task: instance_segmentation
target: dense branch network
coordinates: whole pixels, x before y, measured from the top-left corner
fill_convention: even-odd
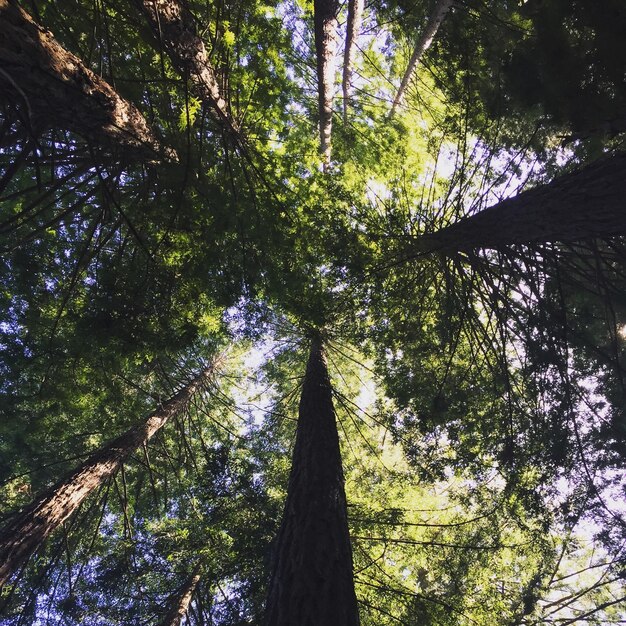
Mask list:
[[[68,596],[53,610],[79,620],[76,588],[83,572],[127,580],[151,567],[128,606],[164,626],[182,622],[244,624],[259,618],[267,587],[266,618],[269,625],[388,623],[479,623],[498,614],[504,623],[523,624],[543,614],[547,623],[570,623],[567,611],[580,599],[580,619],[603,619],[624,600],[619,594],[623,521],[607,502],[603,471],[616,468],[623,440],[617,406],[625,388],[620,330],[626,319],[619,297],[625,273],[620,237],[626,236],[626,156],[619,152],[446,226],[450,214],[463,213],[430,195],[422,171],[409,171],[410,150],[399,147],[404,132],[419,144],[419,130],[362,108],[354,75],[363,9],[361,0],[348,1],[342,84],[345,138],[337,132],[341,163],[331,168],[332,118],[341,5],[334,0],[315,0],[313,17],[319,142],[324,174],[315,171],[319,158],[293,147],[303,137],[314,140],[313,119],[283,111],[276,128],[264,128],[263,106],[272,106],[276,77],[297,75],[292,58],[311,64],[306,51],[236,40],[225,47],[234,79],[242,81],[259,116],[259,179],[271,180],[277,198],[264,198],[237,159],[246,154],[215,141],[216,126],[241,149],[244,138],[206,37],[218,38],[224,13],[241,23],[274,10],[257,4],[215,5],[216,24],[201,25],[183,0],[133,0],[152,33],[136,54],[140,68],[153,64],[155,43],[182,80],[137,78],[137,104],[147,109],[155,92],[172,110],[152,112],[154,123],[190,104],[187,90],[206,106],[201,115],[171,129],[172,139],[187,150],[185,168],[144,168],[176,157],[161,145],[138,108],[69,52],[13,2],[0,0],[0,84],[5,105],[27,113],[2,123],[0,152],[10,156],[15,125],[31,135],[0,180],[9,190],[0,233],[9,237],[34,222],[33,231],[6,244],[13,254],[3,265],[1,346],[9,345],[16,365],[3,367],[25,390],[9,402],[19,410],[0,442],[16,449],[26,430],[21,416],[42,413],[50,430],[89,422],[89,405],[72,386],[73,377],[89,377],[88,359],[140,374],[154,363],[170,326],[181,363],[190,344],[213,336],[267,337],[266,299],[303,329],[328,316],[331,329],[374,356],[389,395],[378,387],[376,416],[359,407],[367,386],[340,367],[336,370],[350,391],[343,395],[329,382],[327,340],[314,331],[298,411],[296,437],[282,520],[278,520],[292,416],[286,407],[265,402],[281,385],[296,395],[285,349],[249,379],[266,384],[261,409],[241,411],[226,393],[211,411],[198,406],[185,418],[209,374],[205,371],[134,428],[110,442],[11,519],[0,535],[0,580],[28,611],[37,598]],[[574,528],[585,515],[602,517],[614,558],[579,566],[576,574],[601,568],[597,583],[566,587],[563,560],[575,550]],[[418,40],[390,112],[396,112],[422,59],[448,13],[453,33],[464,32],[450,0],[439,0]],[[52,572],[54,589],[41,591],[35,565],[18,582],[14,575],[53,532],[60,538],[45,574]],[[166,585],[153,592],[160,615],[144,603],[145,578],[175,569],[181,585],[163,601]],[[43,130],[76,132],[89,146],[79,159],[74,143],[50,140],[45,159],[36,148]],[[69,523],[91,493],[97,522],[86,540]],[[141,255],[144,233],[133,226],[133,217],[148,210],[154,254]],[[389,202],[378,212],[362,189],[370,184]],[[57,371],[70,371],[58,396],[45,397]],[[370,94],[387,103],[390,85],[377,76]],[[102,147],[113,154],[114,177],[98,166]],[[596,391],[615,401],[611,416],[597,409]],[[573,484],[567,494],[548,491],[565,472]],[[270,577],[263,559],[276,528]],[[121,163],[136,160],[142,173],[121,171]],[[112,405],[106,427],[113,433],[119,419]],[[406,178],[406,200],[390,186]],[[404,223],[393,211],[404,201],[409,206]],[[369,225],[384,222],[382,244]],[[94,14],[105,21],[114,9],[97,7]],[[282,2],[272,19],[280,21],[290,7]],[[164,274],[160,292],[148,277]],[[256,279],[248,281],[246,264],[255,264]],[[458,166],[454,177],[466,184],[466,172]],[[392,6],[378,9],[399,22]],[[348,127],[348,102],[354,102],[352,126]],[[347,418],[338,420],[333,397]],[[131,201],[120,192],[137,187]],[[302,103],[284,100],[290,112]],[[340,433],[349,462],[341,458]],[[19,169],[30,154],[32,169]],[[173,421],[167,441],[162,426]],[[62,284],[70,286],[58,305]],[[124,223],[133,237],[119,234]]]

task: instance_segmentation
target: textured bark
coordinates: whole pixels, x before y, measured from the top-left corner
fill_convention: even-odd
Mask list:
[[[213,372],[212,364],[189,384],[164,403],[143,422],[107,444],[96,452],[77,469],[41,495],[32,503],[14,517],[9,522],[0,532],[0,588],[14,572],[22,565],[46,538],[66,520],[70,517],[83,501],[109,477],[116,473],[126,458],[164,426],[171,417],[185,409],[196,391],[209,379]]]
[[[338,39],[337,31],[338,27],[337,17],[339,10],[339,2],[335,0],[314,0],[314,23],[317,69],[320,128],[320,149],[325,167],[330,163],[331,151],[332,113],[336,64],[336,55]]]
[[[348,11],[346,41],[344,53],[344,60],[342,84],[343,98],[343,112],[344,124],[347,124],[348,118],[347,112],[350,87],[351,86],[352,70],[356,46],[356,42],[361,26],[364,0],[348,0]]]
[[[581,169],[557,178],[548,184],[526,191],[513,198],[507,199],[474,215],[462,219],[452,225],[437,232],[420,236],[410,244],[408,255],[414,257],[421,254],[439,251],[446,254],[475,249],[496,249],[515,244],[530,244],[540,242],[572,242],[592,238],[626,235],[626,153],[620,153],[597,161]]]
[[[196,587],[201,577],[200,569],[202,568],[200,562],[194,569],[192,573],[186,580],[176,596],[171,603],[170,607],[163,619],[158,626],[179,626],[187,612],[193,596]]]
[[[63,49],[49,32],[36,24],[28,14],[10,0],[0,0],[0,98],[18,102],[25,106],[31,130],[35,135],[53,127],[75,132],[94,145],[123,148],[126,152],[152,159],[161,157],[176,158],[172,151],[162,149],[142,115],[133,105],[126,101],[106,82],[86,67],[78,57]]]
[[[191,81],[195,95],[209,106],[216,120],[236,134],[238,130],[228,111],[227,104],[222,94],[215,71],[210,62],[204,43],[197,33],[195,18],[186,6],[178,0],[134,0],[146,17],[154,35],[158,40],[178,73],[183,77]]]
[[[453,5],[455,0],[438,0],[426,26],[425,30],[417,41],[406,71],[404,75],[392,106],[391,115],[393,115],[402,102],[410,80],[416,69],[423,55],[431,45],[447,13]]]
[[[268,594],[266,626],[358,626],[359,620],[353,578],[352,555],[347,520],[347,509],[337,427],[332,398],[332,389],[320,338],[313,340],[301,396],[297,432],[286,504],[276,546],[273,573]]]

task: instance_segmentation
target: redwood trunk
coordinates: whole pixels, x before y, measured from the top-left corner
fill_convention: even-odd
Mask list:
[[[348,118],[347,114],[349,94],[351,84],[352,72],[356,42],[361,26],[364,0],[349,0],[348,5],[348,11],[346,41],[344,53],[344,61],[342,85],[343,95],[343,110],[344,124],[347,124]]]
[[[169,610],[158,626],[179,626],[187,612],[193,596],[196,587],[201,577],[200,569],[201,565],[197,564],[192,573],[187,579],[172,603]]]
[[[503,201],[437,232],[420,236],[410,244],[407,256],[411,258],[427,253],[438,251],[447,254],[475,249],[496,249],[515,244],[529,244],[541,242],[573,242],[587,239],[626,235],[626,152],[596,161],[581,169],[557,178],[548,184],[523,192],[517,196]]]
[[[446,15],[456,0],[438,0],[424,31],[417,41],[412,55],[393,103],[391,113],[392,116],[398,107],[402,102],[410,80],[418,65],[422,57],[431,45]]]
[[[146,17],[154,35],[161,45],[178,73],[192,83],[195,93],[202,101],[208,104],[214,116],[218,121],[236,134],[237,128],[228,111],[227,104],[222,94],[215,71],[210,62],[204,42],[198,35],[194,16],[184,4],[178,0],[134,0]]]
[[[317,338],[313,340],[301,396],[297,432],[286,504],[276,546],[273,573],[268,594],[267,626],[358,626],[359,620],[353,578],[352,556],[347,519],[347,509],[337,427],[332,398],[332,390],[321,340]]]
[[[120,97],[110,85],[86,67],[79,58],[64,49],[48,31],[37,25],[27,13],[10,0],[0,0],[0,97],[12,100],[24,106],[32,132],[36,134],[53,127],[73,131],[95,145],[123,148],[153,159],[161,154],[175,159],[174,153],[162,149],[140,112],[131,104]]]
[[[148,440],[167,423],[170,418],[187,407],[193,395],[212,374],[213,368],[211,365],[189,384],[158,408],[141,424],[131,429],[96,452],[76,470],[44,493],[12,519],[0,532],[0,588],[12,574],[16,571],[57,527],[69,518],[82,502],[108,478],[114,474],[129,455]]]
[[[314,24],[318,85],[318,104],[320,123],[320,149],[325,167],[329,164],[331,155],[332,111],[336,63],[335,57],[337,48],[337,36],[339,4],[338,0],[314,0]]]

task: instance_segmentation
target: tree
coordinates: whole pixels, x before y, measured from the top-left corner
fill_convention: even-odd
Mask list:
[[[344,53],[344,59],[342,79],[343,103],[343,110],[344,124],[347,124],[348,102],[349,98],[356,44],[362,22],[363,4],[363,0],[351,0],[348,4],[348,11],[346,39]]]
[[[391,115],[393,115],[402,102],[409,83],[422,57],[431,45],[446,15],[454,4],[454,0],[438,0],[433,10],[423,31],[418,39],[399,87],[392,104]]]
[[[9,0],[3,0],[0,6],[2,44],[0,54],[3,67],[0,79],[5,99],[10,97],[23,107],[28,125],[34,138],[47,128],[54,127],[72,130],[95,144],[113,148],[121,148],[148,159],[173,158],[174,153],[163,148],[137,108],[122,98],[109,84],[86,67],[79,58],[63,49],[48,31],[37,25],[25,11]]]
[[[186,579],[177,596],[172,601],[169,609],[161,622],[161,626],[178,626],[184,618],[188,610],[196,587],[201,579],[200,564],[197,564],[194,568],[190,576]]]
[[[96,452],[76,470],[64,479],[36,498],[34,502],[19,513],[3,528],[0,537],[0,559],[2,563],[0,570],[0,584],[4,585],[8,579],[30,556],[46,538],[68,518],[72,515],[85,499],[107,479],[118,471],[123,462],[134,450],[143,445],[177,413],[185,409],[193,396],[214,374],[214,364],[210,364],[194,379],[156,410],[143,422],[117,438]]]
[[[63,109],[65,94],[58,95],[47,127],[32,137],[24,97],[37,88],[27,75],[7,85],[0,109],[0,332],[0,515],[18,519],[35,492],[54,499],[50,484],[65,490],[63,476],[78,478],[86,457],[117,442],[119,451],[84,501],[3,587],[0,613],[9,626],[55,623],[158,625],[185,594],[192,564],[202,561],[204,570],[184,619],[193,626],[269,623],[301,623],[297,609],[318,622],[335,623],[339,607],[345,623],[454,626],[618,620],[622,608],[624,523],[611,498],[622,492],[624,368],[623,154],[616,151],[622,110],[621,14],[572,3],[466,3],[447,18],[413,73],[420,86],[390,120],[389,109],[406,69],[401,43],[423,31],[434,2],[373,2],[357,26],[358,3],[167,0],[139,1],[31,0],[26,6],[38,24],[54,33],[56,53],[117,103],[135,109],[155,138],[175,151],[179,160],[159,158],[102,135],[106,114],[88,134]],[[147,442],[143,429],[134,452],[119,439],[162,391],[201,367],[217,343],[230,344],[239,355],[210,397],[198,394]],[[343,91],[350,118],[333,129],[334,63],[345,23]],[[303,344],[313,341],[299,405]],[[586,137],[603,120],[614,120],[607,136]],[[39,66],[55,56],[28,45]],[[541,89],[523,68],[539,69]],[[321,568],[298,566],[298,554]],[[528,177],[536,189],[516,193]],[[13,1],[6,10],[26,20]],[[323,479],[310,481],[313,464]]]
[[[224,125],[236,135],[238,130],[229,112],[214,70],[210,64],[204,43],[196,33],[194,17],[188,9],[176,0],[169,2],[159,2],[152,0],[137,0],[136,4],[146,17],[157,41],[163,46],[177,71],[186,79],[190,80],[200,99],[207,101],[219,123]]]
[[[600,238],[626,234],[623,199],[625,190],[623,185],[626,156],[620,153],[597,161],[578,170],[561,176],[549,183],[523,192],[440,230],[420,236],[413,244],[414,253],[443,252],[457,252],[480,248],[498,248],[518,244],[531,244],[537,242],[574,242],[591,238]]]
[[[476,129],[485,127],[485,119],[497,119],[506,136],[505,141],[518,144],[520,126],[525,126],[539,138],[538,149],[555,134],[577,152],[600,152],[607,139],[623,133],[624,81],[620,68],[624,65],[623,51],[618,48],[619,32],[625,23],[619,2],[609,2],[601,8],[586,2],[559,1],[548,4],[533,1],[518,5],[490,2],[483,4],[471,2],[468,16],[456,11],[448,21],[446,31],[437,43],[440,70],[443,75],[441,85],[454,100],[470,100],[474,103],[469,112],[471,123]]]
[[[330,163],[332,122],[335,75],[335,56],[337,45],[337,18],[339,11],[339,3],[334,0],[317,0],[314,4],[314,25],[318,88],[318,101],[320,144],[320,150],[325,164]]]
[[[276,541],[273,572],[268,592],[266,623],[273,626],[301,623],[322,625],[332,622],[344,625],[359,625],[359,620],[353,581],[351,548],[348,528],[346,500],[336,421],[332,398],[332,388],[328,374],[321,336],[317,332],[311,342],[311,349],[301,394],[297,433],[282,524]]]

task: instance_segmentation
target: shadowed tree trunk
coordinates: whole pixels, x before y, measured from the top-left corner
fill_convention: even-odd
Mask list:
[[[267,626],[358,626],[359,619],[353,579],[352,555],[347,520],[347,509],[337,427],[332,398],[332,391],[321,339],[317,337],[313,339],[300,402],[298,424],[287,497],[283,518],[276,544],[273,571],[268,594],[266,621]]]
[[[194,16],[184,4],[177,0],[133,0],[146,17],[155,37],[160,43],[178,73],[184,78],[190,80],[196,95],[209,106],[214,118],[223,126],[229,129],[236,135],[238,130],[228,110],[227,104],[221,92],[215,71],[210,62],[204,42],[198,35]]]
[[[314,24],[318,85],[318,106],[320,122],[320,149],[325,167],[329,164],[331,153],[332,111],[336,63],[337,37],[339,4],[338,0],[314,0]]]
[[[0,97],[24,105],[31,133],[35,136],[50,128],[58,128],[75,132],[93,145],[124,148],[126,152],[152,159],[161,157],[176,158],[174,153],[161,147],[141,114],[133,105],[126,101],[106,82],[86,67],[79,58],[64,49],[49,32],[36,24],[26,12],[9,0],[0,0]]]
[[[431,45],[446,15],[456,0],[438,0],[432,13],[429,18],[428,22],[425,29],[417,41],[412,55],[393,103],[391,111],[391,115],[393,115],[402,102],[408,86],[409,82],[424,54]]]
[[[621,153],[601,159],[574,172],[558,177],[548,184],[523,192],[517,196],[501,202],[438,231],[420,236],[409,244],[406,256],[410,258],[437,251],[445,254],[476,249],[497,249],[508,245],[547,242],[572,242],[596,237],[600,238],[626,234],[626,153]]]
[[[347,29],[344,56],[344,60],[342,84],[343,98],[343,114],[344,124],[347,124],[348,116],[347,117],[349,92],[351,84],[352,70],[356,46],[356,42],[361,26],[364,0],[348,0],[348,6]]]
[[[201,563],[198,563],[191,574],[186,580],[176,595],[170,603],[170,607],[163,619],[158,626],[179,626],[187,612],[197,585],[201,578]]]
[[[32,503],[11,519],[0,532],[0,588],[12,574],[17,570],[57,527],[67,520],[86,498],[108,478],[116,473],[122,464],[137,448],[149,441],[151,437],[165,425],[170,418],[184,410],[194,395],[214,374],[215,361],[190,383],[164,403],[143,422],[107,444],[88,458],[81,466],[41,495]]]

